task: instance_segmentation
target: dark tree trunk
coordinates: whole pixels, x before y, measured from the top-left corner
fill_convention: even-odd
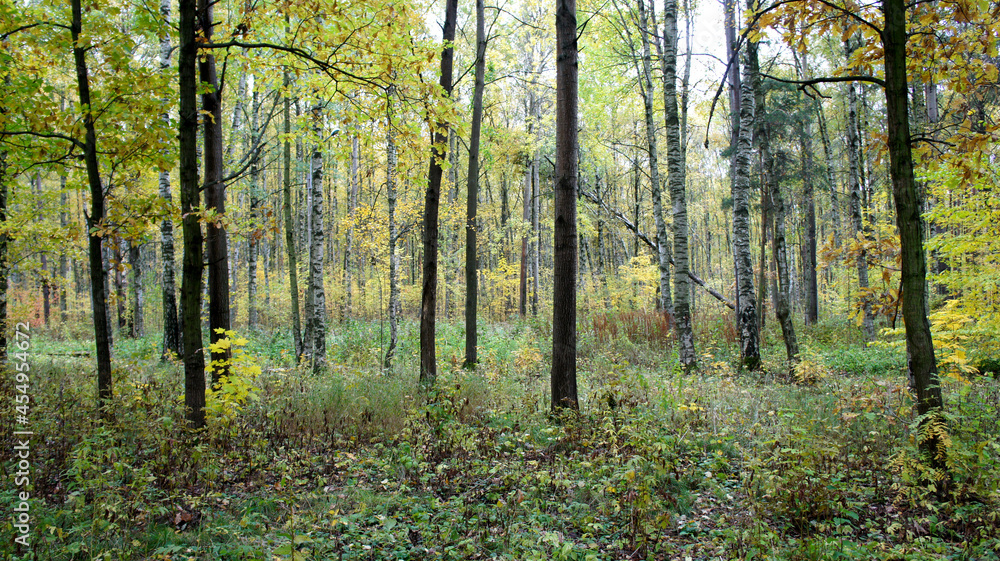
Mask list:
[[[554,262],[553,307],[553,346],[551,380],[551,403],[553,409],[570,408],[576,409],[579,405],[576,370],[577,333],[576,328],[576,285],[577,245],[576,204],[578,175],[578,67],[577,24],[575,0],[556,0],[556,96],[556,144],[553,258]]]
[[[161,352],[161,361],[171,354],[180,354],[180,329],[178,315],[176,293],[174,235],[172,218],[167,217],[160,224],[162,264],[162,286],[163,338]],[[160,41],[160,71],[164,73],[168,72],[171,49],[170,34],[164,34]],[[159,195],[170,205],[172,198],[169,171],[161,171],[159,175]],[[170,0],[161,0],[160,12],[164,22],[169,22],[170,12]],[[169,114],[165,112],[162,116],[164,121],[169,122]]]
[[[943,402],[930,328],[924,307],[926,266],[920,217],[920,204],[917,194],[910,140],[906,67],[906,5],[904,0],[882,0],[885,23],[883,42],[885,57],[885,89],[887,116],[887,142],[890,159],[890,173],[901,245],[902,283],[902,314],[904,322],[910,385],[916,395],[919,426],[918,445],[925,462],[938,471],[946,470],[946,443],[942,441],[937,430],[930,430],[935,424],[939,430],[946,422],[943,416]],[[935,482],[940,496],[947,491],[947,478]]]
[[[196,32],[197,0],[179,0],[179,53],[178,57],[179,81],[179,162],[182,229],[184,242],[182,272],[181,303],[183,348],[185,375],[185,404],[189,425],[198,429],[205,425],[205,359],[203,351],[201,320],[203,257],[203,238],[200,222],[194,211],[199,204],[199,186],[197,152],[198,113],[197,100],[197,45]]]
[[[771,159],[770,172],[772,186],[771,190],[774,208],[774,228],[772,243],[772,252],[777,272],[777,284],[775,314],[781,327],[788,361],[793,366],[798,360],[799,351],[791,313],[791,307],[790,268],[786,243],[786,209],[781,188],[780,174],[787,164],[785,153],[779,150]]]
[[[435,344],[438,270],[438,248],[439,242],[438,221],[441,187],[443,171],[442,163],[446,156],[442,148],[448,141],[447,123],[442,122],[437,124],[433,137],[428,185],[425,195],[425,206],[423,216],[423,277],[420,322],[420,383],[427,387],[433,386],[436,378],[436,349]],[[443,40],[446,46],[442,51],[440,85],[447,98],[451,98],[454,48],[452,44],[455,36],[457,13],[457,0],[447,0],[445,22],[443,28]]]
[[[102,416],[106,416],[105,407],[113,396],[111,369],[111,346],[105,277],[105,270],[103,265],[102,238],[99,231],[106,213],[104,188],[100,177],[94,114],[91,110],[91,102],[88,69],[85,56],[87,48],[79,41],[82,28],[82,15],[81,0],[72,0],[72,13],[71,32],[80,104],[83,112],[83,122],[85,134],[84,157],[91,196],[91,211],[88,217],[88,243],[93,317],[97,363],[98,405]]]
[[[803,195],[805,210],[805,237],[802,255],[804,279],[805,299],[804,321],[805,325],[815,325],[818,320],[818,294],[816,220],[813,173],[814,169],[812,150],[811,124],[807,118],[803,125],[799,136],[801,160],[801,178],[803,185]]]
[[[202,93],[202,109],[206,114],[203,127],[204,151],[204,199],[206,212],[214,212],[221,219],[226,214],[223,174],[222,96],[216,70],[216,62],[213,54],[209,52],[200,56],[199,71],[201,82],[208,85],[208,89]],[[206,222],[205,250],[208,272],[209,323],[210,341],[214,343],[226,337],[225,332],[231,329],[230,314],[230,295],[227,233],[223,221]],[[213,14],[214,1],[208,0],[199,0],[200,28],[206,41],[211,42],[214,27]],[[221,363],[231,359],[231,352],[228,348],[211,354],[211,361]],[[212,385],[217,386],[221,377],[228,374],[228,367],[214,367],[212,371]]]
[[[284,160],[283,177],[283,209],[288,270],[292,320],[292,326],[296,363],[298,365],[304,352],[299,302],[298,279],[298,270],[294,224],[292,216],[291,173],[290,109],[290,99],[286,96],[283,101],[284,135],[285,135],[283,156]],[[285,70],[284,77],[284,85],[287,91],[290,85],[289,73]]]
[[[481,126],[483,109],[483,91],[485,87],[485,68],[486,42],[484,14],[484,0],[476,0],[477,57],[475,67],[475,81],[473,99],[473,110],[469,154],[467,200],[466,235],[466,257],[465,272],[466,288],[465,321],[466,334],[465,343],[465,368],[474,368],[478,360],[477,355],[478,336],[477,325],[478,289],[476,217],[479,187],[479,159]]]

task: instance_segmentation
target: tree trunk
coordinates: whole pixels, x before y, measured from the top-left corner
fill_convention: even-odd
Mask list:
[[[428,186],[426,190],[423,218],[423,277],[420,322],[420,383],[426,387],[433,386],[436,378],[436,351],[435,340],[436,326],[438,250],[439,239],[438,226],[439,207],[443,169],[442,162],[446,156],[444,147],[448,140],[448,123],[439,122],[433,134]],[[446,98],[450,98],[453,87],[452,77],[454,49],[452,44],[455,36],[457,13],[457,0],[447,0],[445,22],[443,28],[443,41],[445,45],[442,51],[440,85]]]
[[[835,176],[835,171],[833,166],[834,158],[831,148],[831,144],[825,114],[822,108],[822,103],[816,101],[816,110],[820,131],[820,137],[822,142],[825,161],[826,179],[827,186],[830,194],[830,211],[835,247],[841,247],[841,233],[840,204]]]
[[[656,132],[653,109],[653,97],[654,93],[652,79],[650,41],[647,23],[649,17],[646,12],[645,0],[638,0],[639,13],[638,22],[642,44],[641,90],[645,112],[646,140],[648,149],[653,210],[656,228],[657,262],[659,273],[659,296],[657,308],[666,313],[672,313],[671,284],[668,248],[669,242],[662,204],[662,199]]]
[[[197,54],[196,24],[197,14],[196,0],[179,0],[179,152],[180,194],[184,245],[182,271],[181,304],[184,365],[185,371],[185,405],[189,425],[194,429],[205,425],[205,360],[202,348],[201,300],[203,260],[203,239],[200,221],[194,212],[199,203],[199,186],[197,152],[197,133],[198,121],[197,92],[198,82],[196,74]]]
[[[664,40],[661,55],[664,88],[665,120],[667,135],[668,182],[672,207],[674,284],[674,315],[678,344],[679,362],[686,371],[695,367],[697,358],[695,350],[691,314],[691,288],[689,276],[688,220],[685,188],[686,176],[685,154],[681,137],[681,125],[677,102],[676,83],[677,45],[678,41],[677,22],[677,0],[667,0],[664,9]]]
[[[806,118],[799,136],[801,160],[801,178],[803,185],[803,197],[805,205],[805,243],[802,253],[803,268],[805,289],[805,300],[804,321],[805,325],[815,325],[818,320],[818,296],[816,218],[813,173],[814,166],[812,152],[811,122]]]
[[[221,99],[214,55],[210,51],[199,56],[199,74],[201,82],[209,87],[202,94],[202,110],[206,115],[203,126],[204,190],[205,212],[214,212],[221,220],[225,215],[225,185],[222,180],[224,163],[223,150]],[[231,330],[230,313],[230,295],[227,233],[223,222],[219,220],[206,222],[205,251],[208,273],[209,321],[209,335],[212,344],[228,336],[224,332]],[[200,28],[206,42],[211,42],[214,28],[213,13],[214,2],[210,0],[199,0]],[[228,367],[220,366],[231,358],[231,352],[228,348],[211,353],[211,361],[220,365],[212,368],[212,386],[219,386],[221,376],[228,375]]]
[[[576,361],[577,334],[576,327],[576,279],[577,241],[576,207],[578,172],[578,65],[576,0],[556,0],[556,92],[557,96],[556,115],[556,143],[553,258],[554,262],[553,307],[553,347],[551,377],[551,402],[553,410],[564,408],[578,409],[579,403],[577,390]]]
[[[902,309],[905,331],[910,385],[916,396],[919,419],[918,445],[924,461],[943,476],[946,468],[946,442],[939,437],[942,430],[947,430],[943,412],[943,402],[930,328],[924,308],[926,265],[920,217],[920,206],[917,194],[910,140],[906,67],[906,5],[904,0],[882,0],[885,24],[883,39],[885,58],[885,91],[887,115],[887,142],[890,159],[890,169],[898,228],[900,234],[903,296]],[[947,479],[934,481],[940,498],[947,492]]]
[[[80,0],[71,0],[72,14],[71,31],[78,89],[85,133],[84,158],[91,195],[91,210],[88,220],[88,236],[92,305],[97,363],[98,405],[102,417],[108,416],[105,407],[113,396],[111,369],[111,340],[109,329],[106,286],[102,250],[102,237],[99,231],[105,217],[105,193],[100,176],[94,114],[91,110],[89,75],[85,56],[87,48],[79,41],[82,30],[82,9]]]
[[[312,156],[310,189],[311,207],[309,245],[309,276],[308,289],[310,305],[307,332],[307,346],[312,364],[312,371],[317,374],[326,367],[326,324],[325,319],[326,313],[324,279],[323,180],[323,157],[321,141],[323,134],[323,118],[321,101],[317,100],[312,112],[315,141]]]
[[[142,284],[143,269],[144,265],[142,261],[142,246],[130,241],[128,241],[128,248],[131,277],[129,284],[131,295],[130,301],[132,307],[129,320],[130,331],[129,336],[134,339],[141,338],[144,334],[144,292]]]
[[[862,199],[860,175],[858,123],[857,106],[857,96],[855,90],[855,83],[848,83],[848,101],[849,107],[847,127],[850,195],[850,209],[853,234],[860,242],[865,235],[862,211]],[[869,287],[867,253],[862,247],[856,258],[856,265],[859,281],[859,296],[862,300],[863,310],[863,332],[865,341],[870,343],[875,340],[875,330],[871,304],[868,291]],[[850,57],[854,47],[847,46],[847,56]]]
[[[529,286],[528,282],[529,272],[529,243],[530,235],[526,233],[522,235],[521,244],[520,273],[520,288],[519,313],[522,318],[527,316],[529,296]],[[532,164],[529,159],[525,164],[525,171],[522,201],[522,211],[523,229],[531,223],[532,209]],[[529,121],[528,126],[528,133],[530,136],[533,126],[533,122]]]
[[[391,369],[398,341],[398,324],[401,311],[399,279],[399,256],[397,247],[399,234],[396,218],[397,194],[396,183],[397,163],[397,151],[393,119],[393,104],[394,88],[390,86],[387,98],[386,147],[387,162],[386,175],[386,189],[388,206],[389,236],[389,286],[390,290],[388,311],[390,327],[390,338],[383,365],[386,370]]]
[[[161,222],[160,228],[161,240],[162,276],[161,293],[162,297],[163,333],[161,360],[165,360],[169,354],[181,354],[180,333],[176,295],[174,238],[172,218],[168,217]],[[165,33],[160,40],[160,71],[165,73],[169,70],[171,48],[170,35]],[[169,171],[161,171],[159,175],[159,194],[168,206],[172,206],[172,198]],[[160,12],[164,22],[169,22],[170,14],[170,0],[161,0]],[[163,113],[162,120],[169,122],[169,113]]]
[[[250,155],[250,198],[249,207],[251,228],[247,237],[247,271],[248,275],[247,284],[247,324],[249,329],[255,329],[259,327],[260,316],[257,298],[258,285],[257,278],[257,263],[260,250],[260,241],[263,237],[263,229],[258,227],[259,209],[266,192],[261,187],[259,156],[254,146],[260,133],[259,126],[260,100],[256,83],[252,96],[252,117],[250,133],[250,150],[255,151]]]
[[[292,216],[291,173],[290,107],[290,99],[286,96],[283,101],[283,131],[285,136],[283,158],[283,208],[287,262],[288,267],[293,336],[295,351],[296,364],[300,363],[304,350],[299,302],[298,279],[298,268],[295,238],[295,229]],[[287,92],[290,85],[290,76],[286,69],[283,79],[284,86]],[[286,32],[287,30],[287,16],[286,18]]]
[[[353,274],[354,266],[353,261],[354,226],[359,187],[359,177],[358,172],[360,155],[359,150],[359,139],[356,135],[352,137],[352,145],[350,169],[351,178],[348,205],[349,225],[345,234],[344,267],[344,279],[345,301],[342,315],[345,319],[354,315],[353,304]]]
[[[759,335],[756,296],[754,292],[752,254],[751,256],[749,201],[750,182],[749,178],[752,129],[754,122],[754,101],[751,86],[752,76],[749,63],[744,60],[744,74],[741,85],[739,109],[740,119],[738,141],[736,146],[732,193],[733,197],[733,245],[737,295],[736,308],[736,319],[740,342],[740,355],[743,366],[750,370],[760,369]]]
[[[786,210],[781,189],[780,174],[787,164],[785,153],[779,150],[773,157],[770,165],[771,169],[769,174],[772,185],[771,191],[774,208],[774,226],[772,248],[772,252],[777,272],[777,284],[775,312],[780,325],[789,363],[794,366],[799,360],[799,351],[791,313],[790,296],[790,277],[786,239]]]
[[[478,361],[477,354],[478,337],[477,324],[478,293],[477,240],[476,218],[479,188],[479,162],[480,140],[483,106],[483,93],[485,86],[485,68],[486,42],[484,8],[484,0],[476,0],[477,53],[475,67],[475,77],[468,171],[466,231],[466,258],[465,277],[466,283],[465,326],[466,330],[464,367],[473,369]]]

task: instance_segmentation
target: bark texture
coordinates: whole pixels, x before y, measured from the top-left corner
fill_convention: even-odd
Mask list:
[[[324,281],[323,185],[324,177],[322,144],[323,124],[322,106],[319,101],[312,109],[313,131],[316,138],[312,155],[312,172],[309,186],[311,202],[310,206],[309,267],[308,291],[309,297],[309,314],[307,330],[307,344],[313,372],[318,373],[326,367],[326,311]]]
[[[173,219],[167,218],[162,221],[160,226],[162,266],[162,282],[161,291],[162,295],[163,337],[160,357],[165,359],[169,354],[180,354],[180,329],[178,316],[176,292],[174,234]],[[169,34],[164,34],[160,41],[160,71],[166,73],[170,63],[171,43]],[[159,175],[159,195],[170,205],[172,201],[171,187],[169,171],[161,171]],[[170,0],[161,0],[160,9],[161,16],[166,23],[170,18]],[[165,121],[169,121],[169,114],[164,113],[162,117]]]
[[[667,313],[673,313],[673,305],[671,295],[669,240],[662,205],[661,183],[659,173],[659,159],[653,105],[654,92],[652,78],[650,40],[648,26],[649,17],[644,0],[638,0],[638,24],[642,45],[642,61],[641,80],[646,130],[646,140],[649,158],[650,178],[654,218],[656,228],[657,260],[659,275],[659,296],[657,308]]]
[[[196,0],[179,0],[179,50],[178,61],[179,83],[179,163],[182,231],[184,243],[182,267],[181,310],[183,321],[182,335],[185,376],[185,406],[189,425],[194,429],[205,425],[205,357],[203,352],[201,315],[203,260],[203,236],[198,216],[193,212],[199,204],[199,186],[197,152],[198,113],[197,100],[197,85]]]
[[[425,194],[425,204],[423,216],[423,276],[420,324],[420,383],[425,386],[433,386],[436,376],[436,348],[435,344],[437,299],[439,230],[438,223],[442,176],[443,172],[442,163],[446,157],[444,146],[448,143],[448,123],[438,123],[433,136],[428,184]],[[440,85],[446,98],[450,98],[453,87],[453,62],[454,50],[452,45],[455,36],[457,13],[457,0],[447,0],[443,37],[445,47],[442,51]]]
[[[296,363],[300,363],[304,350],[299,301],[298,278],[298,266],[295,239],[295,229],[292,214],[291,173],[290,108],[291,100],[286,96],[283,101],[283,130],[285,137],[283,152],[283,203],[282,207],[284,223],[286,252],[289,278],[293,339],[295,347]],[[287,70],[284,74],[284,85],[286,89],[290,86],[290,78]]]
[[[750,370],[760,369],[760,358],[757,304],[754,289],[749,206],[750,178],[750,161],[754,115],[754,100],[751,88],[750,64],[745,64],[741,87],[739,108],[740,124],[733,169],[733,245],[736,282],[736,316],[737,330],[740,341],[740,353],[743,366]]]
[[[679,362],[685,370],[695,368],[697,357],[695,349],[691,313],[691,286],[689,276],[689,230],[686,197],[686,178],[685,153],[681,139],[682,129],[677,101],[676,80],[678,33],[677,26],[677,0],[666,0],[664,10],[664,39],[661,57],[665,113],[667,149],[668,181],[672,211],[674,283],[673,308],[678,344]]]
[[[396,183],[396,176],[398,161],[392,118],[392,88],[390,88],[388,104],[389,105],[386,132],[386,189],[388,206],[389,252],[389,285],[390,289],[388,311],[390,327],[390,336],[389,345],[384,358],[383,367],[391,370],[398,341],[398,326],[401,309],[399,279],[399,268],[400,260],[397,247],[399,235],[399,230],[396,218],[397,192]]]
[[[483,109],[483,91],[485,87],[485,70],[486,40],[484,14],[484,0],[476,0],[476,42],[477,48],[470,143],[467,186],[466,246],[465,280],[466,284],[465,321],[466,334],[464,367],[473,368],[478,361],[477,354],[478,337],[477,322],[478,300],[478,267],[476,218],[479,189],[479,161],[481,128]]]
[[[943,402],[930,328],[924,306],[926,271],[926,260],[923,245],[920,216],[920,205],[917,192],[910,141],[906,68],[906,6],[904,0],[882,0],[885,24],[883,43],[885,55],[885,91],[887,115],[887,141],[890,160],[890,170],[901,248],[903,300],[902,309],[905,331],[910,386],[916,395],[919,426],[918,445],[924,460],[943,477],[935,482],[940,497],[947,492],[945,443],[940,435],[947,427],[943,414]]]
[[[225,200],[225,185],[223,181],[223,168],[222,99],[214,55],[210,52],[199,55],[199,74],[201,82],[207,85],[202,94],[202,110],[206,115],[203,121],[203,181],[205,212],[214,212],[217,219],[206,222],[205,251],[208,273],[209,323],[209,336],[212,343],[226,337],[224,332],[231,329],[230,314],[230,295],[228,253],[228,238],[223,219],[226,213]],[[207,42],[211,42],[214,28],[214,2],[210,0],[199,0],[198,12],[201,32]],[[211,354],[211,361],[221,363],[228,361],[231,357],[231,351],[227,348]],[[218,386],[221,377],[228,373],[228,367],[217,367],[212,369],[212,386]]]
[[[865,235],[863,217],[862,186],[860,178],[859,143],[857,96],[854,83],[848,83],[848,113],[847,126],[848,148],[850,204],[850,210],[852,233],[858,241],[862,242]],[[869,282],[867,252],[862,248],[857,254],[855,262],[858,278],[858,287],[861,294],[863,310],[862,327],[865,341],[869,343],[875,341],[875,330],[871,304],[867,296]],[[848,58],[853,50],[849,45],[847,51]]]
[[[71,32],[79,98],[82,110],[85,136],[84,147],[84,159],[91,196],[91,210],[88,220],[88,251],[90,267],[91,295],[97,363],[98,406],[105,417],[105,405],[114,397],[111,373],[111,339],[107,303],[106,272],[103,265],[102,238],[99,231],[105,217],[105,194],[99,168],[94,114],[91,110],[90,84],[86,56],[86,47],[79,42],[82,29],[82,15],[81,0],[71,0],[72,15]]]
[[[576,326],[576,291],[577,239],[576,204],[578,173],[578,74],[577,23],[575,0],[556,0],[556,38],[557,42],[556,61],[556,141],[554,227],[553,343],[551,379],[551,405],[553,409],[570,408],[577,409],[579,405],[577,389],[576,362],[577,333]]]

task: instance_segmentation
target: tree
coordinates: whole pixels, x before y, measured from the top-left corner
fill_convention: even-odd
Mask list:
[[[480,141],[483,107],[483,91],[485,87],[485,68],[486,40],[484,14],[484,0],[476,0],[476,26],[477,32],[474,95],[469,152],[466,224],[466,268],[465,272],[466,290],[465,323],[466,332],[464,365],[468,368],[474,367],[478,360],[477,355],[478,334],[477,328],[478,284],[477,241],[477,229],[476,220],[479,191],[479,175]]]
[[[663,45],[661,55],[667,143],[668,181],[672,208],[674,283],[674,297],[673,308],[678,344],[679,363],[688,370],[694,367],[697,359],[695,350],[691,314],[691,290],[689,278],[688,218],[685,188],[686,178],[685,154],[681,139],[681,120],[678,113],[676,87],[677,45],[678,41],[677,22],[677,0],[667,0],[664,9],[664,22]]]
[[[914,173],[909,124],[908,89],[906,72],[907,8],[905,0],[881,0],[885,26],[881,31],[884,53],[887,142],[890,159],[890,174],[896,211],[896,220],[900,235],[902,303],[910,384],[916,395],[920,432],[918,443],[924,460],[943,477],[935,482],[940,496],[947,491],[947,481],[943,478],[946,467],[946,422],[943,416],[943,402],[930,326],[924,307],[926,287],[926,262],[920,216],[920,205]]]
[[[161,358],[165,359],[169,354],[180,354],[180,331],[177,308],[175,275],[173,219],[165,216],[161,223],[162,282],[161,286],[163,323],[163,336]],[[163,31],[160,41],[160,71],[166,73],[170,63],[171,44],[169,32]],[[159,175],[159,191],[166,204],[170,206],[172,198],[169,171],[163,169]],[[161,0],[160,11],[165,29],[170,18],[170,0]],[[169,114],[164,113],[163,120],[169,124]]]
[[[667,235],[667,230],[662,207],[662,197],[657,146],[656,130],[653,111],[653,90],[649,31],[647,22],[649,18],[646,13],[645,0],[639,0],[638,24],[642,43],[642,70],[640,76],[640,85],[642,92],[645,115],[646,135],[646,142],[648,149],[653,210],[656,227],[657,261],[659,272],[659,298],[657,308],[667,313],[673,313],[673,304],[671,296],[670,267],[670,241]],[[622,17],[623,23],[628,31],[626,18]]]
[[[231,329],[228,240],[225,224],[226,217],[223,145],[222,94],[217,74],[215,57],[211,50],[199,56],[199,73],[201,82],[205,84],[202,91],[202,110],[206,116],[203,123],[204,191],[204,205],[206,213],[205,255],[208,270],[209,332],[211,344],[217,343]],[[198,9],[200,29],[206,43],[211,43],[215,24],[213,18],[215,1],[210,0],[199,0]],[[214,346],[211,355],[211,361],[223,365],[231,358],[231,351],[228,347]],[[224,366],[217,366],[212,368],[212,384],[216,387],[229,370]]]
[[[106,413],[105,407],[113,396],[113,385],[111,375],[111,343],[107,303],[106,280],[103,258],[102,236],[103,220],[106,214],[105,195],[99,168],[95,122],[95,112],[92,107],[90,85],[86,56],[89,47],[81,41],[82,27],[82,15],[81,0],[71,0],[72,17],[70,29],[71,33],[79,98],[85,134],[84,147],[84,159],[91,196],[91,211],[88,218],[91,295],[97,361],[98,405],[103,417]]]
[[[736,283],[736,321],[740,344],[740,355],[743,366],[752,371],[760,368],[760,356],[757,305],[753,282],[753,270],[750,238],[749,183],[751,142],[755,108],[751,82],[753,75],[749,58],[745,56],[739,103],[739,132],[736,146],[732,182],[733,214],[733,246]]]
[[[862,187],[860,177],[860,157],[859,124],[855,84],[852,82],[847,85],[848,106],[847,125],[849,174],[850,212],[852,233],[859,242],[865,237],[865,230],[863,215]],[[863,245],[857,252],[855,263],[857,269],[859,292],[862,299],[862,325],[865,341],[869,343],[875,341],[875,331],[873,314],[869,294],[868,257]],[[845,50],[849,59],[854,49],[849,40]]]
[[[181,311],[183,322],[182,330],[185,379],[185,405],[189,425],[193,428],[203,427],[205,423],[205,362],[202,339],[201,304],[203,260],[203,237],[197,209],[199,201],[199,186],[197,154],[197,138],[198,122],[196,65],[198,45],[196,36],[197,0],[178,0],[179,32],[178,70],[179,74],[179,163],[182,228],[184,244],[182,268]]]
[[[311,214],[309,224],[309,273],[307,291],[307,321],[305,345],[310,358],[313,372],[318,373],[326,366],[326,312],[324,282],[324,240],[323,217],[323,185],[324,177],[322,144],[323,140],[323,109],[321,101],[317,99],[312,109],[314,141],[311,163],[312,170],[309,185],[309,205]]]
[[[283,145],[283,203],[282,208],[284,221],[285,241],[288,269],[291,306],[293,339],[295,348],[296,364],[299,363],[304,352],[304,346],[302,336],[298,288],[298,268],[295,238],[295,231],[292,214],[291,178],[290,99],[287,93],[283,99],[283,131],[285,138]],[[290,77],[288,69],[283,72],[283,83],[286,90],[290,87]]]
[[[398,325],[401,308],[399,282],[399,258],[397,246],[399,235],[396,213],[397,201],[397,193],[396,178],[398,161],[393,118],[393,97],[396,93],[391,85],[387,94],[386,107],[386,193],[388,205],[389,275],[390,292],[388,310],[390,322],[390,339],[383,363],[384,368],[391,369],[398,341]]]
[[[768,218],[773,220],[771,237],[772,247],[772,256],[777,274],[777,283],[775,313],[782,330],[782,336],[785,343],[788,361],[793,364],[798,361],[798,346],[791,317],[790,292],[790,278],[785,233],[785,213],[784,198],[781,191],[781,178],[788,161],[784,153],[779,148],[776,154],[771,144],[772,138],[778,127],[767,113],[766,93],[760,75],[758,45],[756,41],[751,40],[747,42],[747,56],[750,75],[749,81],[753,94],[754,111],[756,121],[755,138],[761,157],[762,199],[770,199],[769,217],[762,217],[762,225],[766,223]],[[764,284],[763,275],[766,265],[763,251],[766,237],[762,230],[761,242],[762,248],[760,264],[761,272],[761,288]]]
[[[578,172],[578,58],[576,5],[575,0],[556,0],[556,91],[557,95],[556,116],[556,144],[554,217],[553,337],[551,380],[551,404],[553,410],[564,408],[576,409],[579,405],[576,375],[576,289],[577,243],[576,207]]]
[[[448,140],[448,122],[439,122],[434,128],[429,171],[428,185],[426,189],[423,219],[423,275],[420,323],[420,383],[426,387],[433,386],[436,376],[436,349],[435,342],[437,294],[437,274],[439,238],[438,221],[441,186],[443,171],[442,163],[446,157],[446,147]],[[452,78],[454,49],[452,44],[455,36],[457,13],[457,0],[447,0],[445,20],[443,28],[443,45],[440,69],[440,86],[445,100],[450,100],[453,84]]]

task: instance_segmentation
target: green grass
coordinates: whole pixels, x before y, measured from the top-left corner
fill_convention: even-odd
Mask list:
[[[286,334],[249,333],[246,350],[264,368],[241,412],[197,435],[183,429],[181,368],[158,360],[159,336],[116,340],[114,421],[94,419],[92,359],[57,354],[86,346],[38,334],[32,372],[33,479],[34,549],[14,552],[10,540],[0,543],[0,554],[27,559],[581,559],[854,559],[997,559],[1000,545],[1000,382],[986,377],[967,383],[943,380],[951,422],[952,501],[936,504],[925,491],[915,454],[912,412],[899,348],[861,346],[848,324],[831,322],[799,331],[820,376],[811,386],[794,385],[784,373],[780,336],[767,332],[764,374],[740,373],[722,322],[702,323],[700,372],[681,375],[668,342],[637,340],[599,342],[583,332],[579,366],[582,412],[553,418],[548,411],[548,339],[543,321],[481,326],[480,366],[472,372],[461,368],[464,345],[461,325],[440,325],[437,390],[427,397],[417,386],[417,325],[404,321],[396,367],[389,373],[380,367],[388,325],[359,321],[329,326],[330,372],[318,377],[296,368]],[[14,388],[8,376],[0,387],[6,426],[11,423]],[[12,441],[0,451],[5,476],[13,473]],[[13,500],[9,483],[0,493],[5,505]]]

